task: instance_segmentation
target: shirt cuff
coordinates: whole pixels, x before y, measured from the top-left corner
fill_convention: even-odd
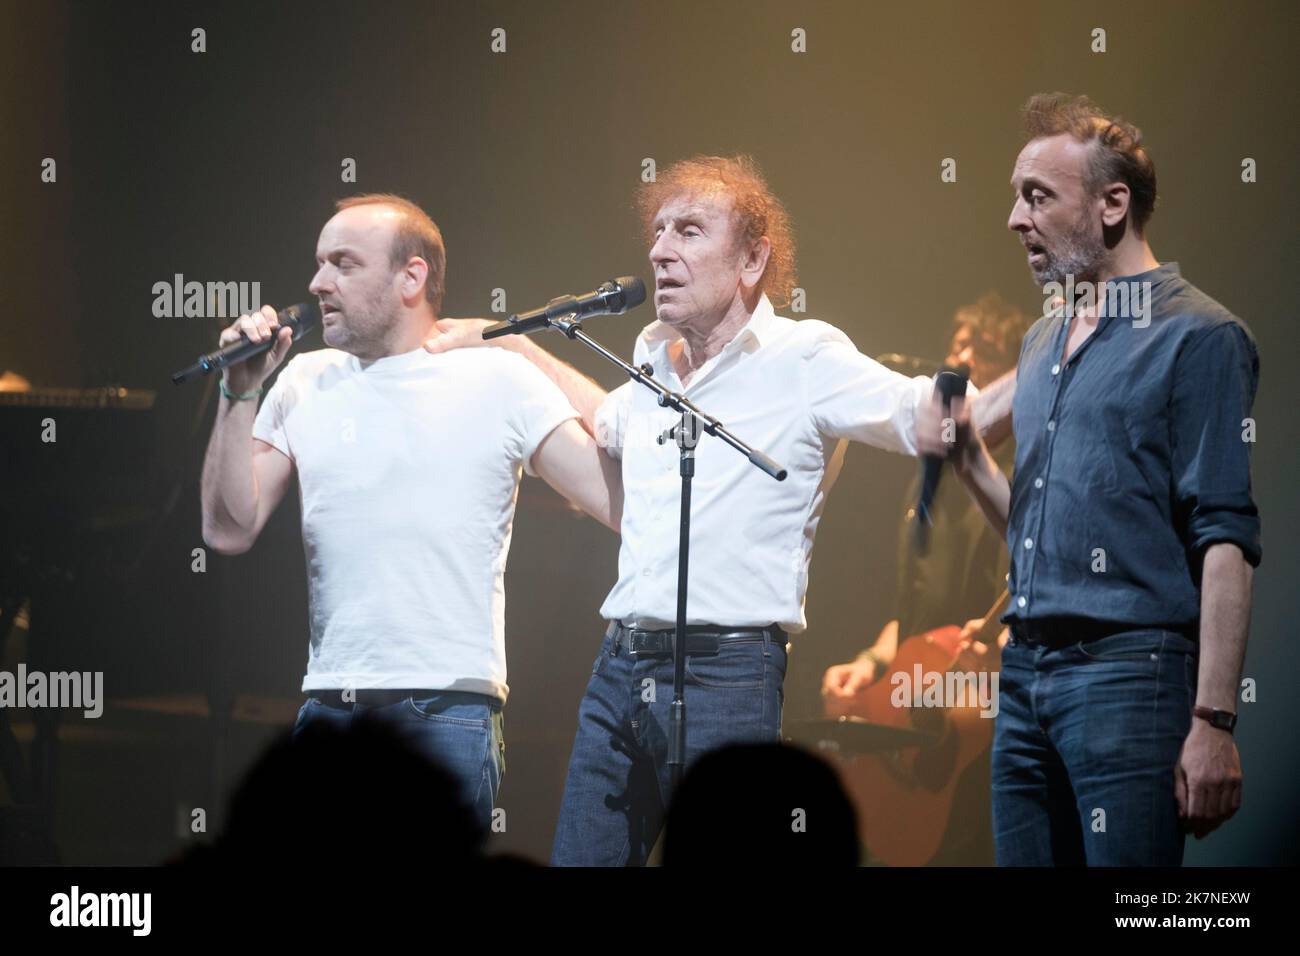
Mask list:
[[[1262,549],[1260,541],[1260,523],[1254,503],[1248,497],[1244,500],[1230,500],[1207,507],[1202,502],[1190,521],[1190,551],[1200,555],[1213,544],[1226,542],[1237,545],[1248,563],[1253,567],[1258,567],[1262,558]]]

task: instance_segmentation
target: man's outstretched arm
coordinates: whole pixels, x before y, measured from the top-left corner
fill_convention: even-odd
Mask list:
[[[1012,407],[1015,393],[1017,372],[1016,367],[986,385],[971,402],[971,419],[988,448],[995,449],[1011,436],[1013,431]]]
[[[540,444],[532,459],[533,471],[564,497],[617,533],[620,529],[623,504],[623,489],[620,462],[611,458],[596,442],[590,434],[570,418],[554,429]]]

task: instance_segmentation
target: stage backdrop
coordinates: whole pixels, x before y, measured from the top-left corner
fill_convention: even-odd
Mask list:
[[[1246,804],[1235,820],[1186,852],[1191,865],[1292,862],[1298,733],[1291,709],[1297,674],[1296,416],[1293,410],[1297,193],[1296,6],[1283,2],[898,3],[656,2],[559,3],[5,4],[0,40],[2,310],[0,364],[39,385],[157,388],[158,460],[140,460],[141,481],[161,480],[161,514],[143,562],[148,578],[106,592],[82,644],[105,669],[108,695],[259,694],[296,702],[307,649],[306,597],[296,498],[288,498],[252,553],[191,568],[199,537],[197,474],[213,413],[211,387],[170,385],[167,375],[213,345],[223,321],[157,315],[156,282],[257,282],[261,301],[280,307],[306,298],[317,234],[337,198],[361,191],[398,191],[427,208],[448,242],[446,315],[489,315],[497,289],[512,312],[624,273],[651,274],[631,202],[644,171],[699,152],[752,154],[794,217],[806,313],[843,327],[862,351],[941,356],[953,309],[992,288],[1036,314],[1043,304],[1008,229],[1011,166],[1022,142],[1018,109],[1032,92],[1083,92],[1142,127],[1159,172],[1160,202],[1149,232],[1155,253],[1243,318],[1257,335],[1262,362],[1253,473],[1265,534],[1246,669],[1258,698],[1240,708]],[[508,576],[507,830],[493,846],[545,859],[557,813],[578,702],[602,633],[596,611],[616,575],[616,539],[530,478],[522,491]],[[59,839],[68,862],[154,862],[177,848],[177,815],[202,804],[217,822],[230,789],[275,726],[214,730],[209,721],[167,714],[106,742],[70,742],[60,766]],[[809,631],[796,637],[787,688],[787,717],[816,716],[822,669],[855,654],[889,615],[900,494],[916,463],[855,446],[821,523],[807,604]],[[651,311],[591,322],[588,331],[626,355]],[[609,388],[620,382],[595,356],[555,335],[544,343]],[[418,507],[446,507],[434,474]]]

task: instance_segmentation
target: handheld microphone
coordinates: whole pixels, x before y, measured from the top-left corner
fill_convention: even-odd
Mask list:
[[[921,487],[915,514],[915,546],[924,554],[928,546],[928,532],[933,523],[931,510],[941,475],[944,457],[925,455],[921,467]],[[949,413],[951,402],[954,397],[965,396],[970,369],[965,364],[955,367],[945,365],[935,377],[935,393],[941,398],[945,414]]]
[[[508,320],[485,328],[481,336],[485,340],[509,334],[528,334],[549,327],[553,320],[571,314],[580,319],[588,316],[609,314],[618,315],[642,304],[646,297],[645,283],[635,276],[624,276],[604,283],[594,291],[579,296],[567,295],[556,298],[541,308],[510,316]]]
[[[252,342],[245,337],[240,341],[198,358],[193,365],[172,375],[173,384],[179,384],[199,374],[205,375],[214,370],[240,363],[256,355],[269,351],[273,346],[278,335],[278,328],[275,334],[260,342]],[[317,305],[313,302],[305,302],[288,307],[278,312],[277,317],[281,326],[293,329],[292,341],[298,341],[319,323],[320,317]]]

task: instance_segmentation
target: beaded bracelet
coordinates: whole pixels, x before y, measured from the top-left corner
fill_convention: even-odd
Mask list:
[[[255,400],[262,392],[262,388],[260,387],[253,391],[241,394],[230,391],[223,377],[219,382],[221,394],[230,399],[240,401]]]

